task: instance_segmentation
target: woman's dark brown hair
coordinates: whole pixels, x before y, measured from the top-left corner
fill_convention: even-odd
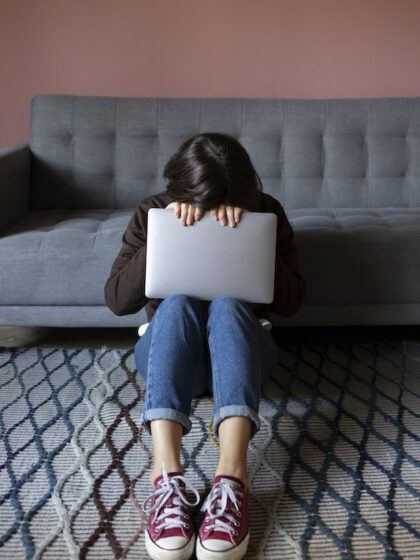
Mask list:
[[[209,210],[222,204],[239,207],[252,211],[259,211],[260,195],[262,188],[261,180],[254,167],[247,152],[238,140],[228,134],[213,132],[199,134],[185,141],[174,155],[168,161],[163,172],[163,176],[167,181],[167,191],[173,201],[184,202]]]

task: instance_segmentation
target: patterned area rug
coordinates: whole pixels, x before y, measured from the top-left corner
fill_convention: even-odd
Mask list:
[[[278,372],[264,385],[260,408],[262,427],[249,446],[248,458],[251,542],[245,559],[420,559],[420,343],[411,340],[382,343],[282,346]],[[24,348],[0,351],[0,414],[0,559],[43,558],[47,559],[84,558],[103,560],[117,558],[147,558],[144,545],[144,515],[140,507],[150,492],[151,437],[137,426],[145,391],[144,382],[136,372],[132,351],[83,349],[77,350]],[[182,458],[185,474],[199,490],[203,500],[211,485],[218,458],[218,444],[211,436],[212,400],[204,398],[193,400],[192,431],[183,439]],[[194,522],[198,529],[203,513],[194,512]]]

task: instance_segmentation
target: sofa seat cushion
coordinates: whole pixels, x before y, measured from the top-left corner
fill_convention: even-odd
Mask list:
[[[306,305],[355,305],[420,304],[420,285],[418,281],[420,269],[420,208],[341,208],[339,209],[291,209],[286,212],[294,229],[302,273],[307,280]]]
[[[294,229],[302,272],[308,282],[306,304],[369,304],[420,303],[420,284],[417,280],[420,268],[420,208],[348,209],[288,209],[287,214]],[[63,306],[104,305],[104,286],[113,262],[121,246],[121,239],[134,209],[102,210],[56,210],[31,212],[6,231],[0,238],[0,259],[2,263],[0,274],[0,305],[50,305]]]
[[[0,237],[0,260],[2,264],[2,270],[0,274],[0,305],[104,305],[104,285],[113,262],[121,246],[121,239],[134,209],[101,210],[55,210],[31,212],[17,222]]]
[[[359,228],[375,227],[380,228],[397,228],[407,226],[420,226],[420,208],[354,208],[320,209],[316,208],[302,209],[294,209],[287,210],[287,214],[295,230],[299,230],[309,228],[327,228],[337,230],[353,230]]]

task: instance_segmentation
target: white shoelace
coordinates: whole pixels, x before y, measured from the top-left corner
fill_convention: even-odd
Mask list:
[[[233,544],[235,544],[232,536],[239,533],[231,525],[239,526],[239,524],[230,512],[232,509],[226,511],[228,497],[230,499],[237,512],[241,513],[239,508],[242,504],[238,501],[233,488],[238,485],[235,482],[228,479],[222,479],[222,481],[213,486],[212,490],[206,499],[200,511],[206,511],[214,522],[206,526],[205,531],[215,530],[228,533]],[[236,491],[239,497],[243,497],[243,492]],[[222,521],[220,517],[227,518],[230,522]]]
[[[176,475],[169,478],[163,464],[163,477],[158,484],[160,488],[156,488],[145,500],[143,504],[143,510],[149,514],[156,511],[153,523],[157,525],[155,528],[158,532],[162,527],[166,530],[175,527],[183,527],[188,528],[188,524],[183,519],[187,517],[180,507],[183,503],[188,506],[193,507],[197,505],[200,500],[200,496],[196,489],[181,475]],[[179,486],[179,481],[183,481],[188,489],[189,487],[196,496],[196,502],[190,503],[184,494],[184,489]],[[146,503],[155,496],[157,497],[155,504],[151,508],[146,508]],[[164,507],[166,503],[173,493],[175,495],[172,500],[173,507]],[[171,515],[176,515],[177,517],[167,518]],[[156,524],[160,521],[159,525]]]

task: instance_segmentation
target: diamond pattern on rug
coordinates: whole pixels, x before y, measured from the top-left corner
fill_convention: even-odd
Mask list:
[[[384,343],[280,346],[280,361],[276,373],[264,384],[260,407],[261,429],[249,444],[248,471],[250,486],[250,542],[246,558],[269,559],[405,559],[420,558],[420,343],[408,340]],[[145,393],[145,383],[135,370],[133,350],[4,349],[0,354],[0,558],[98,558],[147,558],[144,543],[145,516],[140,506],[151,491],[149,479],[153,448],[150,435],[137,426]],[[181,461],[186,475],[204,499],[211,486],[218,459],[218,443],[211,434],[213,407],[211,398],[193,399],[191,415],[192,430],[183,440]],[[203,517],[198,507],[192,516],[197,530]]]

